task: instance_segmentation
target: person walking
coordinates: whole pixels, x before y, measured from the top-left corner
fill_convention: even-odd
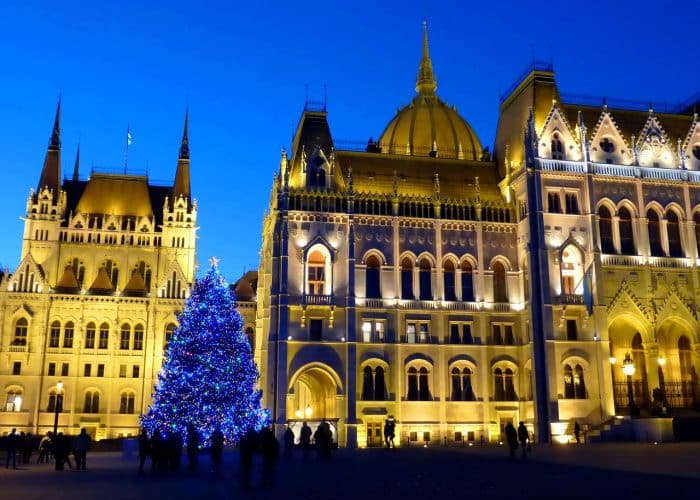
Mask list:
[[[284,442],[285,454],[285,459],[289,460],[292,458],[295,439],[294,433],[288,423],[283,437]]]
[[[527,455],[528,449],[527,447],[529,434],[525,424],[521,421],[518,427],[518,439],[522,448],[522,456],[525,458]]]
[[[512,423],[513,422],[509,422],[505,427],[506,440],[508,444],[510,452],[510,457],[515,457],[515,452],[518,446],[518,434],[515,428]]]
[[[17,469],[16,462],[16,457],[19,441],[19,437],[16,432],[16,428],[13,428],[10,434],[6,438],[6,449],[7,453],[6,458],[6,469],[8,468],[11,460],[13,469]]]
[[[312,430],[308,425],[306,421],[304,421],[300,433],[300,444],[302,448],[303,452],[303,458],[307,460],[311,442]]]
[[[196,472],[198,468],[198,464],[197,461],[198,457],[199,437],[198,433],[194,425],[191,422],[187,427],[187,444],[188,466],[190,472]]]
[[[574,431],[575,439],[577,444],[580,444],[580,433],[581,429],[579,424],[576,420],[574,423]]]
[[[390,428],[389,433],[389,442],[388,444],[391,448],[395,448],[395,444],[394,440],[395,438],[395,434],[396,422],[395,422],[392,417],[389,421]]]
[[[261,435],[261,445],[263,458],[262,481],[263,486],[267,488],[274,486],[275,468],[279,454],[279,444],[272,428],[268,427],[262,430]]]
[[[152,464],[154,464],[155,460],[151,453],[151,449],[150,440],[147,431],[143,428],[140,433],[138,438],[139,458],[139,468],[138,475],[141,476],[143,475],[143,468],[146,460],[149,455],[151,456]]]
[[[239,444],[240,460],[240,465],[239,480],[241,489],[247,491],[251,489],[252,469],[252,464],[257,445],[257,434],[252,427],[240,440]]]
[[[222,456],[224,444],[224,436],[219,425],[217,425],[214,430],[211,437],[211,459],[214,473],[217,478],[221,477],[221,470]]]
[[[73,444],[74,454],[76,461],[76,470],[86,471],[86,454],[89,449],[91,441],[90,437],[87,433],[85,428],[82,428],[80,433],[74,440]]]
[[[49,463],[49,452],[51,444],[51,432],[49,431],[42,438],[39,444],[38,448],[39,452],[39,456],[37,460],[37,464],[41,464],[45,462]]]

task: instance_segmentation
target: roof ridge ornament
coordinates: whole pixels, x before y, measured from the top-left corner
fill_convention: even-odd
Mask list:
[[[434,96],[437,88],[437,84],[433,70],[429,52],[427,21],[423,20],[423,41],[422,56],[416,81],[416,92],[423,96]]]

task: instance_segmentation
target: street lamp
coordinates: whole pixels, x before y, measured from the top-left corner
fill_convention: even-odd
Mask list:
[[[58,381],[56,385],[56,397],[54,407],[54,428],[53,432],[56,437],[58,429],[58,424],[59,412],[62,411],[63,395],[63,385],[62,381]]]
[[[628,400],[629,401],[628,405],[632,416],[639,416],[639,410],[636,405],[634,400],[634,396],[632,386],[632,377],[636,370],[632,359],[629,352],[627,352],[622,363],[622,369],[627,378]]]
[[[661,396],[661,402],[663,403],[665,400],[665,379],[663,369],[666,363],[666,359],[660,354],[657,359],[658,366],[659,388]]]

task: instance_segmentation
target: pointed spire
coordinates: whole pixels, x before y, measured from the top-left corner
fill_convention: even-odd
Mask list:
[[[179,159],[185,159],[189,160],[190,158],[189,144],[188,133],[188,107],[186,107],[186,111],[184,123],[183,135],[181,143],[179,155]]]
[[[427,22],[423,21],[423,51],[416,82],[416,90],[420,95],[430,96],[434,95],[437,88],[437,83],[433,71],[432,64],[429,53]]]
[[[79,142],[78,146],[74,165],[72,181],[78,181],[79,179],[79,174],[80,154],[80,144]]]
[[[49,143],[49,150],[60,150],[60,123],[61,101],[61,96],[59,96],[52,133]]]
[[[61,146],[60,137],[60,123],[61,97],[59,96],[54,123],[46,154],[45,159],[40,178],[37,192],[46,187],[53,190],[53,197],[54,201],[58,200],[61,179],[60,164],[60,150]]]
[[[179,154],[175,179],[173,187],[173,204],[178,197],[183,196],[189,203],[190,199],[190,155],[188,133],[188,118],[189,112],[187,107],[186,109],[183,133]]]

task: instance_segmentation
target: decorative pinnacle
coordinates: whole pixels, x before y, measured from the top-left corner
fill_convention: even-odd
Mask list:
[[[433,72],[432,64],[429,53],[428,35],[427,26],[427,21],[423,21],[423,50],[416,82],[416,91],[421,95],[431,96],[435,94],[437,87],[435,76]]]

